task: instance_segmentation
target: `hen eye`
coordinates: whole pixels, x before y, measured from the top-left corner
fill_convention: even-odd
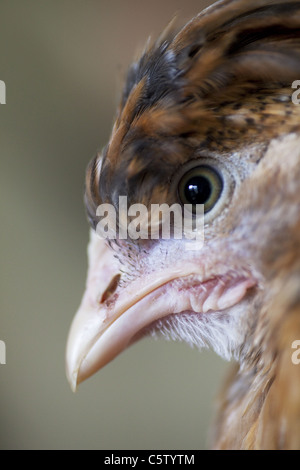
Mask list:
[[[204,213],[208,212],[212,209],[219,199],[223,190],[223,180],[218,171],[207,165],[202,165],[193,168],[185,173],[181,179],[178,186],[178,192],[180,200],[182,204],[191,204],[193,207],[193,212],[196,212],[196,204],[204,204]]]

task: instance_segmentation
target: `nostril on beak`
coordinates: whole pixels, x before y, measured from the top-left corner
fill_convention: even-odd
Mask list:
[[[122,275],[118,274],[113,277],[103,294],[100,300],[100,304],[104,302],[114,293],[118,286],[121,276]]]

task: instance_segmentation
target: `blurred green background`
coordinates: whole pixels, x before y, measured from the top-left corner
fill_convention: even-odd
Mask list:
[[[0,365],[0,449],[17,449],[202,449],[206,447],[215,396],[227,365],[212,352],[198,352],[183,344],[175,344],[147,339],[134,345],[95,376],[82,385],[76,394],[72,393],[65,377],[64,366],[65,345],[69,327],[82,295],[85,283],[88,230],[82,201],[85,167],[92,156],[105,145],[109,136],[123,77],[131,60],[150,35],[156,37],[176,13],[182,24],[212,2],[189,0],[142,0],[0,0],[0,79],[5,81],[7,89],[7,105],[0,105],[0,145],[1,167],[0,175],[1,235],[1,303],[0,339],[6,342],[7,365]]]

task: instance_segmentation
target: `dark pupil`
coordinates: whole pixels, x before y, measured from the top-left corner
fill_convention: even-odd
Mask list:
[[[191,178],[186,184],[185,191],[184,189],[186,199],[189,203],[194,205],[197,204],[206,204],[210,197],[212,192],[212,188],[210,182],[206,177],[200,176],[195,176]]]

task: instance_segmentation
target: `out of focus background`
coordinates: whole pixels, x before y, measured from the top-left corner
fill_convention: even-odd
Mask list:
[[[0,338],[6,345],[6,365],[0,365],[0,449],[206,449],[215,396],[228,365],[211,352],[190,350],[187,346],[148,339],[137,343],[81,386],[76,394],[72,393],[65,377],[64,364],[65,345],[69,327],[82,295],[85,283],[88,230],[82,200],[85,169],[90,158],[106,144],[111,129],[123,77],[130,62],[149,36],[156,37],[176,13],[180,22],[184,23],[212,2],[195,0],[50,0],[0,0],[0,79],[6,83],[6,105],[0,105],[0,151],[1,297]]]

